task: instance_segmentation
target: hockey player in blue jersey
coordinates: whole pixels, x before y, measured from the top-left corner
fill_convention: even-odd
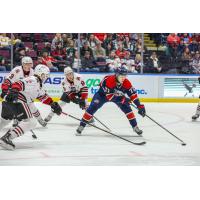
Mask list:
[[[99,90],[98,91],[94,96],[90,105],[85,112],[83,116],[79,126],[76,131],[76,135],[81,135],[82,132],[86,125],[92,118],[96,111],[101,108],[104,104],[108,102],[112,102],[116,104],[124,113],[129,121],[130,124],[135,132],[139,135],[141,135],[143,131],[138,128],[136,119],[134,114],[130,106],[130,101],[134,103],[137,107],[138,109],[138,113],[144,117],[146,113],[145,108],[143,104],[141,104],[135,89],[127,78],[127,74],[128,72],[126,68],[127,67],[121,66],[119,67],[118,67],[115,74],[111,75],[105,76],[103,80],[101,81]],[[128,98],[125,96],[127,94]]]

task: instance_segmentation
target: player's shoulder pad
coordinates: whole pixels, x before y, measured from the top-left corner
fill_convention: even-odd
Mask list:
[[[116,86],[116,76],[114,75],[109,75],[111,76],[106,76],[105,78],[106,86],[109,88],[115,88]]]
[[[17,66],[15,67],[14,67],[12,71],[11,72],[11,73],[15,73],[16,74],[20,72],[21,70],[22,72],[22,66]]]
[[[82,76],[80,74],[76,73],[74,73],[74,78],[77,80],[82,80]]]
[[[132,87],[132,83],[127,79],[125,79],[123,83],[123,87],[126,89],[130,89]]]

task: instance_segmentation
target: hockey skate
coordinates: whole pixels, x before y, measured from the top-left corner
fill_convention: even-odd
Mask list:
[[[42,119],[38,119],[38,123],[42,126],[44,127],[48,124],[47,123],[46,121]]]
[[[46,122],[48,122],[52,119],[53,115],[49,114],[44,120]]]
[[[15,149],[15,145],[13,143],[10,139],[11,134],[10,134],[9,130],[5,135],[0,138],[0,146],[8,150],[14,150]]]
[[[199,114],[196,114],[192,116],[192,120],[194,121],[198,119],[196,118],[199,118]]]
[[[75,133],[76,136],[81,136],[81,134],[84,128],[83,126],[79,126],[76,131],[76,135]]]
[[[134,132],[136,132],[140,137],[142,135],[143,131],[138,128],[138,126],[136,126],[133,128]]]

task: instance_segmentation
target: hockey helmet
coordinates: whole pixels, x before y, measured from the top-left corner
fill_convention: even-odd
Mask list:
[[[49,69],[46,65],[40,64],[36,66],[35,69],[34,74],[40,77],[43,82],[48,78],[50,74],[50,70]]]

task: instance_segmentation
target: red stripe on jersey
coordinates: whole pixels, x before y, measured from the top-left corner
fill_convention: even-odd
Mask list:
[[[112,94],[107,94],[106,97],[108,101],[111,101],[114,96],[114,94],[110,93]]]
[[[126,115],[129,121],[130,120],[131,120],[135,118],[135,116],[133,112],[130,112],[126,114]]]
[[[132,94],[130,97],[131,100],[133,101],[138,98],[138,95],[136,94]]]
[[[27,104],[25,103],[23,103],[25,109],[29,118],[33,117],[32,116],[32,114]]]
[[[10,87],[12,83],[11,82],[9,79],[6,79],[4,82],[4,84],[3,82],[1,86],[2,90],[8,90]]]
[[[24,86],[22,82],[20,81],[13,83],[11,88],[13,89],[17,89],[19,91],[23,91],[24,90]]]
[[[93,116],[88,113],[86,111],[84,115],[83,114],[83,119],[86,121],[90,121],[92,117]]]
[[[45,95],[38,97],[37,99],[40,101],[44,104],[50,105],[53,101],[52,98],[45,94]]]

